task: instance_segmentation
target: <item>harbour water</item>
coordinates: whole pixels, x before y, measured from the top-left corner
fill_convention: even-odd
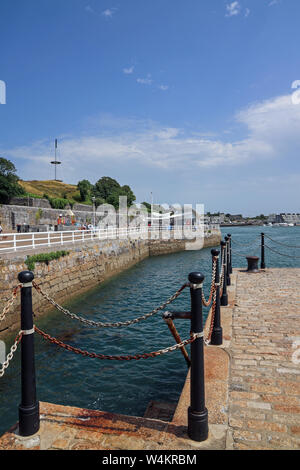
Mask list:
[[[46,342],[36,334],[36,363],[38,399],[42,401],[120,413],[130,415],[142,416],[150,400],[172,402],[176,403],[180,395],[187,372],[186,363],[180,351],[165,354],[156,358],[142,359],[138,361],[102,361],[79,356]],[[210,248],[199,251],[182,252],[170,255],[148,258],[129,270],[117,276],[73,302],[64,306],[90,319],[107,322],[123,321],[135,318],[152,310],[173,294],[187,279],[189,272],[199,270],[205,274],[205,294],[208,295],[211,277],[211,261]],[[55,311],[44,318],[36,319],[37,326],[60,340],[89,351],[112,355],[144,353],[154,351],[174,344],[174,340],[159,313],[144,321],[125,328],[103,329],[90,328],[65,316],[59,312]],[[230,231],[233,240],[240,244],[233,244],[233,266],[246,268],[245,255],[260,255],[259,236],[262,230],[267,235],[285,245],[300,246],[300,227],[233,227],[222,229],[223,236]],[[0,435],[17,421],[20,396],[20,351],[17,351],[13,360],[0,382]],[[266,249],[266,267],[300,267],[300,250],[277,245],[266,237],[266,245],[277,251],[291,257],[284,257]],[[187,288],[169,309],[188,310],[190,305],[189,291]],[[178,320],[176,324],[183,340],[189,336],[190,325],[188,320]],[[246,248],[240,245],[250,243],[254,239],[254,245]],[[6,340],[9,348],[14,338],[12,336]]]

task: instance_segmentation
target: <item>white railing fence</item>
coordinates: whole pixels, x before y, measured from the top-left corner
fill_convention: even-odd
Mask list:
[[[5,233],[0,235],[0,254],[34,249],[38,247],[49,247],[57,245],[63,246],[68,244],[83,243],[91,241],[111,239],[146,239],[150,238],[154,239],[159,237],[166,238],[173,237],[178,239],[185,238],[192,238],[202,233],[207,233],[210,228],[213,229],[217,227],[207,227],[196,230],[195,227],[175,227],[171,230],[166,226],[154,226],[152,227],[134,227],[123,228],[109,227],[105,229],[100,229],[64,231],[35,232],[27,233]]]

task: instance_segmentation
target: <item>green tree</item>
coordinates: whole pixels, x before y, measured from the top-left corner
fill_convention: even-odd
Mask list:
[[[119,196],[127,196],[127,205],[130,207],[136,198],[131,188],[127,185],[121,186],[115,179],[108,177],[103,177],[97,181],[93,188],[92,193],[96,197],[96,201],[101,200],[106,202],[112,205],[117,209],[119,208]]]
[[[146,207],[148,213],[151,213],[151,204],[147,202],[143,201],[145,202],[142,202],[142,205]]]
[[[128,185],[123,185],[121,189],[121,194],[119,195],[126,196],[127,198],[127,203],[128,207],[131,206],[136,199],[136,197],[131,189]]]
[[[83,203],[89,199],[90,199],[91,192],[93,188],[93,186],[88,180],[84,179],[84,180],[79,181],[77,185],[77,189],[79,190],[80,194],[80,198]]]
[[[135,200],[135,196],[134,194],[128,185],[124,185],[126,186],[120,187],[121,188],[115,190],[107,197],[106,201],[107,203],[113,205],[117,210],[119,207],[119,197],[122,196],[126,196],[127,198],[127,205],[128,207],[132,205],[132,204]]]
[[[16,168],[12,162],[4,158],[0,158],[0,203],[8,204],[12,197],[24,195],[25,193],[24,189],[18,184],[19,179],[16,173]]]
[[[105,200],[106,202],[110,195],[121,188],[119,183],[114,179],[109,177],[102,177],[102,178],[98,180],[95,184],[93,188],[93,194],[96,198],[100,198]]]

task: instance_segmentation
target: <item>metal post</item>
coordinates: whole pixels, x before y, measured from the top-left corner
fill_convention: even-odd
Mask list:
[[[227,234],[227,235],[229,239],[229,273],[232,274],[232,245],[231,234]]]
[[[216,300],[214,317],[214,321],[212,333],[211,338],[211,345],[221,345],[223,341],[221,322],[220,301],[220,286],[219,263],[219,250],[212,249],[211,252],[212,256],[217,258],[216,265],[215,283],[216,289]]]
[[[231,285],[230,272],[230,256],[229,241],[229,237],[227,236],[225,236],[226,248],[226,282],[227,286],[229,286]]]
[[[264,235],[266,234],[262,233],[261,234],[261,265],[261,269],[265,269],[266,265],[265,267],[265,252]]]
[[[96,223],[95,208],[95,200],[96,200],[95,196],[92,197],[93,207],[93,227],[95,228]]]
[[[188,434],[191,439],[198,442],[205,441],[208,436],[208,412],[205,406],[205,394],[204,371],[204,351],[203,336],[194,341],[191,345],[191,366],[190,393],[191,403],[188,409]],[[203,333],[202,302],[202,286],[204,278],[203,274],[199,272],[194,272],[189,274],[189,280],[191,284],[190,290],[191,296],[191,331],[194,333]]]
[[[222,265],[223,273],[223,280],[221,302],[221,306],[227,306],[228,304],[227,286],[226,277],[226,242],[221,240]]]
[[[166,315],[164,316],[163,314],[163,317],[170,331],[177,343],[178,345],[182,341],[180,336],[174,324],[173,320]],[[189,368],[191,364],[191,362],[187,352],[186,348],[183,346],[184,347],[180,348],[183,355],[188,366]]]
[[[19,432],[21,436],[30,436],[36,433],[39,429],[40,424],[39,409],[39,403],[36,398],[36,385],[35,372],[34,349],[34,331],[32,305],[32,283],[34,276],[32,272],[28,271],[24,271],[18,274],[19,281],[23,284],[21,291],[21,328],[23,332],[21,343],[21,403],[19,406]]]

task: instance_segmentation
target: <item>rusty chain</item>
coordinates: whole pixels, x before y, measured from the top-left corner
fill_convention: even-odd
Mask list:
[[[223,293],[224,279],[225,274],[226,258],[225,250],[224,249],[221,258],[221,265],[220,282],[220,297],[221,297]]]
[[[212,272],[211,285],[209,299],[206,301],[204,293],[202,288],[202,302],[204,306],[208,307],[211,303],[214,294],[215,288],[215,278],[216,274],[217,262],[218,257],[213,257],[213,263]]]
[[[18,284],[17,286],[13,288],[11,297],[7,302],[1,314],[0,315],[0,321],[2,321],[5,319],[6,315],[10,309],[14,302],[17,296],[18,291],[22,286],[22,284]]]
[[[8,367],[11,360],[12,360],[13,356],[16,351],[19,344],[22,338],[23,332],[21,331],[20,330],[18,334],[16,337],[15,341],[10,350],[10,351],[7,356],[5,361],[3,362],[2,367],[0,370],[0,378],[4,376],[5,371]]]
[[[211,318],[210,327],[209,331],[208,336],[205,340],[205,344],[208,345],[210,344],[212,334],[214,326],[215,314],[216,308],[217,290],[218,289],[215,289],[213,297],[213,302],[211,312]]]
[[[71,312],[65,308],[61,306],[51,298],[33,281],[32,284],[35,289],[49,302],[58,310],[71,318],[79,321],[90,326],[102,328],[116,327],[120,327],[127,326],[137,323],[142,320],[144,320],[154,315],[158,312],[162,310],[179,296],[185,288],[191,284],[186,283],[171,296],[168,300],[158,307],[153,310],[149,313],[132,320],[130,320],[123,322],[108,323],[98,322],[86,319],[76,314]]]
[[[36,325],[34,330],[45,339],[51,343],[69,351],[82,355],[86,357],[95,358],[102,360],[111,360],[124,361],[137,360],[151,358],[164,354],[168,352],[174,351],[194,342],[197,338],[203,337],[203,332],[199,333],[190,332],[190,338],[179,343],[173,346],[163,349],[154,352],[141,354],[131,355],[118,355],[118,356],[93,353],[74,347],[63,342],[53,337],[39,329]]]

